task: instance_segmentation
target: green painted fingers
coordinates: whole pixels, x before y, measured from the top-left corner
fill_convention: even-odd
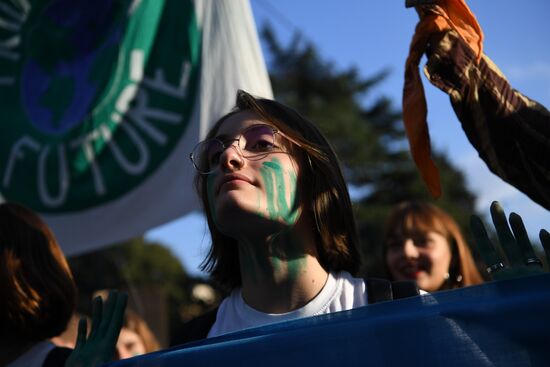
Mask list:
[[[93,367],[110,361],[115,357],[116,345],[120,331],[123,325],[123,319],[128,297],[127,293],[120,293],[116,291],[110,291],[104,307],[102,299],[98,297],[94,300],[92,316],[92,326],[89,335],[87,335],[87,324],[84,318],[81,319],[78,326],[78,334],[74,350],[71,353],[65,363],[64,367]]]
[[[530,241],[522,220],[520,216],[514,213],[510,214],[508,222],[502,208],[498,202],[493,202],[490,209],[492,218],[498,239],[498,243],[493,243],[490,239],[480,218],[475,215],[471,217],[471,228],[475,238],[478,249],[487,267],[487,272],[490,273],[494,280],[501,280],[543,273],[542,262],[537,256]],[[541,233],[541,242],[546,245],[545,250],[550,247],[550,239],[546,239],[547,232],[543,230]]]

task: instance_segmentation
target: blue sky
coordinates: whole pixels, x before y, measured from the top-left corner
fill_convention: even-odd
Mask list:
[[[305,38],[315,44],[324,58],[331,61],[339,68],[356,66],[363,76],[369,76],[383,69],[389,69],[391,74],[369,98],[386,95],[399,107],[403,80],[403,67],[417,19],[415,11],[404,7],[405,0],[377,1],[351,0],[344,1],[312,0],[250,0],[257,26],[261,27],[266,22],[270,22],[282,43],[289,40],[295,30],[299,30]],[[550,32],[550,2],[546,0],[532,0],[525,2],[509,0],[469,0],[468,4],[476,16],[485,34],[484,51],[501,69],[514,87],[529,97],[549,107],[550,103],[550,49],[547,45]],[[447,96],[424,81],[429,110],[428,118],[432,143],[435,148],[446,151],[456,165],[465,172],[469,187],[478,195],[477,210],[488,215],[489,205],[493,200],[499,200],[507,212],[515,211],[522,215],[531,238],[538,238],[538,230],[543,227],[550,230],[550,213],[490,172],[467,140],[452,110]],[[165,243],[182,261],[190,273],[199,275],[198,266],[208,248],[210,240],[205,222],[199,213],[193,213],[183,218],[149,231],[146,237]]]

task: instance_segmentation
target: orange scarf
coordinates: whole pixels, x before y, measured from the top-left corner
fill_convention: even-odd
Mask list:
[[[483,35],[482,31],[475,17],[463,0],[439,0],[436,5],[419,7],[420,20],[416,27],[415,33],[411,42],[410,49],[405,68],[405,82],[403,92],[403,118],[412,156],[423,179],[433,197],[437,198],[441,196],[441,187],[438,169],[432,159],[429,134],[427,122],[427,106],[423,87],[418,68],[420,60],[427,47],[430,37],[434,34],[454,29],[461,37],[474,51],[477,56],[477,63],[481,59]]]

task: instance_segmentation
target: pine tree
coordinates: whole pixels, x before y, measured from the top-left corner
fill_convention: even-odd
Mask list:
[[[334,147],[340,159],[346,180],[357,195],[352,195],[357,223],[364,266],[362,275],[385,276],[382,255],[382,243],[384,222],[392,206],[404,200],[424,200],[433,202],[453,216],[461,226],[464,234],[470,239],[468,224],[470,215],[474,213],[474,194],[466,188],[464,176],[442,152],[434,152],[434,158],[440,169],[443,197],[436,201],[432,199],[422,181],[410,156],[401,118],[401,113],[387,97],[382,97],[371,103],[365,103],[366,98],[389,73],[383,70],[368,78],[362,77],[355,67],[342,70],[336,69],[332,63],[324,59],[313,44],[305,41],[297,34],[286,47],[282,46],[269,26],[265,26],[261,32],[264,45],[268,52],[268,66],[276,100],[294,108],[318,125]]]

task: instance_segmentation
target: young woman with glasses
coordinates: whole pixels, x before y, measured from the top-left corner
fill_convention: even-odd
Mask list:
[[[256,98],[239,90],[235,109],[216,122],[204,141],[196,146],[189,157],[197,170],[196,185],[204,207],[212,240],[210,251],[202,267],[211,274],[212,278],[230,291],[230,295],[214,310],[185,324],[170,344],[175,345],[257,326],[350,309],[366,305],[375,288],[368,278],[368,290],[364,280],[353,276],[359,267],[359,254],[356,248],[356,231],[349,194],[336,156],[326,139],[314,125],[292,109],[272,100]],[[477,224],[477,240],[483,244],[489,242],[481,224]],[[507,230],[502,226],[496,225],[498,234]],[[393,284],[394,297],[397,289]],[[402,296],[412,295],[407,291]]]
[[[226,287],[231,293],[214,312],[186,326],[176,343],[282,321],[355,308],[366,304],[364,279],[352,277],[359,267],[359,254],[356,248],[355,222],[347,189],[336,155],[325,138],[315,126],[295,111],[275,101],[255,98],[239,90],[235,109],[220,119],[214,126],[205,140],[197,145],[189,157],[197,170],[196,185],[203,204],[212,238],[212,246],[203,266],[217,282]],[[202,329],[206,334],[197,335],[193,329]]]

